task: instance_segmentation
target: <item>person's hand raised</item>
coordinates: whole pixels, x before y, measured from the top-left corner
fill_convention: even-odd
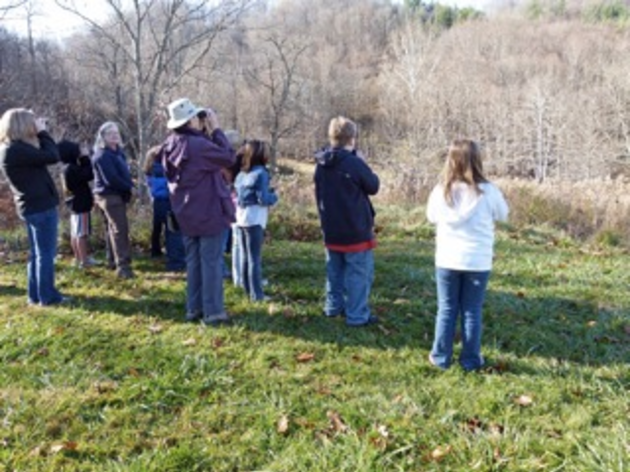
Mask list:
[[[37,132],[38,133],[42,131],[47,131],[48,119],[44,117],[37,117],[35,120],[35,124]]]
[[[209,108],[206,109],[207,114],[206,123],[207,130],[209,134],[213,132],[216,129],[220,127],[219,125],[219,121],[216,113],[213,109]]]

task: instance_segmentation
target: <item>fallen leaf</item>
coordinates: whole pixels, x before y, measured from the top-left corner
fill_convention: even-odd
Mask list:
[[[222,338],[214,338],[212,342],[212,345],[216,350],[224,345],[224,339]]]
[[[272,303],[268,305],[268,313],[269,315],[273,315],[278,312],[278,308],[276,304]]]
[[[59,444],[53,445],[50,447],[50,451],[54,454],[58,453],[62,451],[73,451],[77,450],[78,446],[79,445],[75,442],[71,441],[69,441]]]
[[[313,353],[305,353],[307,352],[299,354],[296,358],[296,360],[301,363],[304,363],[309,362],[315,358],[315,354]]]
[[[503,425],[497,423],[493,423],[489,425],[488,430],[490,436],[497,438],[503,435],[505,429]]]
[[[149,331],[153,334],[157,334],[162,332],[163,331],[163,327],[161,325],[155,324],[150,326],[149,327]]]
[[[527,395],[521,395],[515,399],[514,402],[518,405],[525,407],[531,406],[533,403],[533,398]]]
[[[49,355],[49,351],[46,347],[40,349],[36,352],[38,356],[45,357]]]
[[[332,394],[332,392],[329,388],[322,386],[323,387],[319,387],[316,391],[318,394],[327,396]]]
[[[283,316],[288,319],[297,317],[296,316],[296,313],[294,309],[290,307],[288,307],[283,310]]]
[[[118,386],[117,382],[111,381],[105,381],[101,382],[95,382],[92,386],[97,392],[101,394],[111,392],[117,390]]]
[[[377,428],[378,433],[384,438],[390,437],[389,436],[389,432],[386,426],[384,425],[378,425]]]
[[[478,433],[484,429],[485,427],[484,423],[477,417],[473,417],[465,421],[463,425],[463,428],[469,432],[474,433]]]
[[[449,446],[439,446],[434,449],[431,453],[430,456],[432,460],[438,461],[442,460],[445,457],[452,451],[452,446],[448,445]]]
[[[40,457],[45,456],[45,453],[42,447],[40,446],[38,446],[34,448],[28,453],[29,457]]]
[[[383,334],[387,336],[391,335],[392,332],[383,325],[381,324],[379,324],[377,325],[379,329]]]
[[[182,344],[185,346],[193,346],[197,345],[197,341],[196,339],[191,337],[183,341]]]
[[[518,291],[520,292],[516,292],[518,293],[516,294],[518,298],[525,298],[525,293],[522,291]]]
[[[140,376],[140,372],[135,368],[131,367],[130,369],[129,367],[128,374],[131,376],[135,377],[139,377]]]
[[[327,412],[327,416],[330,421],[330,426],[334,431],[343,433],[347,431],[348,427],[343,421],[338,413],[334,411],[330,410]]]
[[[289,420],[287,416],[283,415],[278,421],[277,428],[277,432],[281,434],[285,434],[288,432],[289,426]]]
[[[597,322],[593,320],[589,321],[587,323],[588,328],[589,327],[595,327],[597,324]]]

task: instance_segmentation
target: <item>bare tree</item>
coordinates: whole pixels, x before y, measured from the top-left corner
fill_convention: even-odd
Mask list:
[[[0,18],[3,18],[9,11],[20,8],[22,6],[27,3],[28,0],[12,0],[14,1],[5,2],[4,1],[2,5],[0,5]]]
[[[304,78],[300,70],[301,59],[309,47],[308,43],[298,36],[283,35],[275,31],[265,31],[260,39],[258,49],[260,56],[255,67],[248,70],[247,75],[253,85],[261,88],[264,92],[266,106],[264,120],[270,137],[271,157],[272,169],[275,169],[279,140],[293,131],[300,125],[301,113],[289,113],[299,106]]]
[[[133,104],[133,117],[132,124],[135,129],[135,152],[142,159],[148,146],[147,138],[154,123],[157,108],[162,107],[176,90],[183,78],[194,71],[212,48],[218,35],[232,25],[243,11],[257,0],[227,0],[211,3],[201,0],[131,0],[126,2],[119,0],[103,0],[111,14],[105,22],[94,21],[72,0],[55,0],[60,7],[82,19],[114,55],[109,57],[105,67],[111,72],[117,68],[112,61],[124,61],[130,71],[130,87]]]

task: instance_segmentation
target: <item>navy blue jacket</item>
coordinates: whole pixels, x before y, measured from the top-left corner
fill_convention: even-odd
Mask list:
[[[357,157],[356,152],[344,149],[336,148],[322,151],[316,154],[317,163],[314,177],[316,200],[325,244],[340,245],[352,245],[368,242],[374,240],[374,219],[375,213],[368,195],[374,195],[378,192],[380,183],[379,178],[361,158]]]
[[[59,202],[59,198],[56,186],[46,166],[59,162],[59,155],[57,147],[54,141],[46,131],[40,131],[38,135],[40,147],[38,148],[28,143],[18,140],[0,146],[0,166],[3,170],[9,182],[16,206],[17,212],[20,217],[43,212],[56,207]]]
[[[121,195],[126,202],[131,196],[133,185],[128,165],[124,154],[120,148],[116,150],[107,147],[96,152],[92,158],[92,162],[95,178],[93,192],[98,195]]]

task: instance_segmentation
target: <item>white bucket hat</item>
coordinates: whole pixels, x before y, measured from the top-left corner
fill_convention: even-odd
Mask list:
[[[168,107],[169,119],[167,123],[167,129],[175,129],[185,124],[200,112],[203,111],[203,108],[198,108],[187,98],[181,98],[169,104]]]

